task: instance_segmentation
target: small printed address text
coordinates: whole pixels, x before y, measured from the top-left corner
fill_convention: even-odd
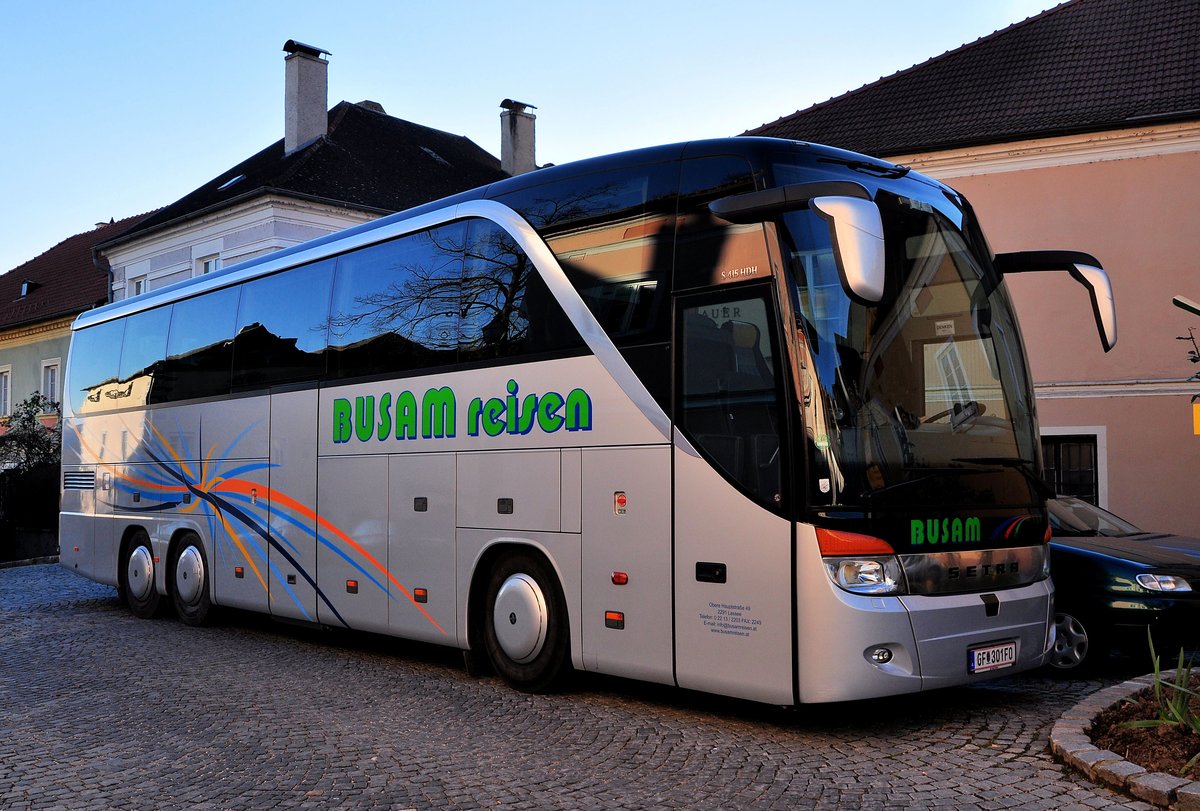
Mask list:
[[[703,624],[713,634],[747,637],[754,633],[762,624],[761,620],[753,616],[751,606],[742,604],[729,604],[713,602],[708,602],[708,611],[698,614]]]

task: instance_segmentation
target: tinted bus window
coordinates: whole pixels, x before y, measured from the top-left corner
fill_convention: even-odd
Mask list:
[[[426,232],[422,232],[346,254],[338,259],[329,326],[329,377],[338,378],[383,374],[454,363],[458,341],[463,249],[466,223],[455,223]]]
[[[165,393],[156,390],[165,382],[159,380],[166,354],[166,348],[172,308],[168,306],[138,313],[127,319],[120,359],[119,382],[123,388],[117,406],[143,405],[165,400]]]
[[[692,298],[680,313],[680,341],[681,365],[679,421],[692,440],[723,471],[763,505],[777,511],[782,507],[779,373],[778,360],[772,341],[774,314],[763,297],[706,296]]]
[[[592,313],[618,345],[669,340],[669,282],[673,248],[678,164],[670,163],[634,167],[612,172],[600,173],[519,191],[499,198],[527,219],[545,239]]]
[[[77,414],[99,411],[119,407],[105,393],[112,390],[117,381],[125,321],[115,320],[84,329],[75,333],[71,346],[67,380],[69,388],[67,395],[70,411]]]
[[[233,355],[233,385],[235,389],[270,385],[318,378],[325,373],[325,354],[333,260],[254,280],[243,285]]]
[[[227,395],[230,391],[232,347],[239,297],[239,288],[226,288],[174,304],[167,346],[167,361],[155,389],[163,392],[161,402]]]
[[[583,341],[545,285],[530,259],[503,228],[487,220],[473,220],[470,225],[463,273],[461,306],[460,355],[463,360],[482,360],[583,349]]]
[[[742,158],[720,156],[684,161],[680,183],[679,216],[674,283],[677,290],[719,284],[769,278],[771,271],[762,224],[733,224],[713,216],[708,209],[709,203],[722,197],[754,191],[755,181],[749,164]]]

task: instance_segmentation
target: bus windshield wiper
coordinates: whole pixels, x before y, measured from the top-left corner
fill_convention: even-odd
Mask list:
[[[1053,498],[1057,495],[1053,487],[1035,473],[1031,461],[1019,458],[1005,457],[955,457],[951,461],[984,466],[997,466],[1016,470],[1027,479],[1041,497],[1046,498]]]
[[[949,474],[958,475],[968,475],[988,472],[984,470],[973,470],[954,467],[930,467],[920,469],[926,474],[875,489],[864,491],[860,494],[860,498],[868,500],[877,496],[903,489],[909,486],[928,481],[937,477]]]

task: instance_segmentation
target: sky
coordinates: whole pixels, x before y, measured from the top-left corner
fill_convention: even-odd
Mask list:
[[[467,137],[498,157],[500,101],[508,97],[535,105],[537,161],[556,163],[655,144],[734,135],[906,69],[1054,6],[1053,0],[744,0],[737,2],[644,0],[573,3],[562,0],[509,0],[505,2],[199,0],[59,0],[42,3],[0,0],[5,36],[0,91],[0,272],[8,271],[93,225],[166,206],[283,136],[284,42],[291,38],[329,51],[329,102],[375,100],[394,116]]]

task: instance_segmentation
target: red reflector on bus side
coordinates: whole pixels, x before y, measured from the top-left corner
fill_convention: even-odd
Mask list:
[[[895,554],[894,549],[884,540],[871,536],[861,534],[822,528],[817,528],[816,532],[820,551],[823,556],[843,556],[880,554],[891,555]]]
[[[427,589],[421,588],[415,588],[413,591],[413,597],[415,602],[420,603],[428,603],[428,593]]]
[[[244,567],[235,567],[234,572],[235,578],[240,579],[244,578]]]
[[[623,612],[611,611],[605,611],[605,624],[607,628],[616,629],[624,629],[625,625],[624,616]]]
[[[346,580],[346,589],[348,593],[354,594],[358,593],[358,580]]]
[[[628,584],[629,580],[629,575],[625,572],[616,571],[611,574],[611,582],[615,585],[623,586]]]

